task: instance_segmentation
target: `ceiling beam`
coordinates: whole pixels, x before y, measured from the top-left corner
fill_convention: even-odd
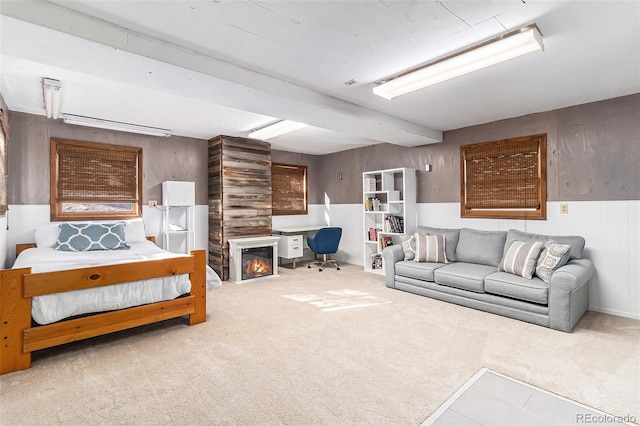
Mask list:
[[[442,132],[432,129],[331,96],[214,57],[209,54],[154,37],[47,1],[3,2],[0,14],[147,58],[213,77],[213,83],[226,95],[211,98],[210,102],[269,116],[301,122],[318,127],[403,146],[418,146],[442,141]]]

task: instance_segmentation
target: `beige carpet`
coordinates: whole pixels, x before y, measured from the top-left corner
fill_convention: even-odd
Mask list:
[[[208,322],[188,328],[182,318],[36,353],[32,369],[0,377],[0,425],[114,425],[419,425],[483,366],[614,415],[640,417],[640,321],[589,312],[569,334],[387,288],[382,277],[362,272],[361,267],[344,265],[341,270],[281,269],[281,277],[237,285],[226,282],[208,295]]]

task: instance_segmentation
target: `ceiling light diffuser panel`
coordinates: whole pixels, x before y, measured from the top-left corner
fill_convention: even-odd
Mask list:
[[[152,127],[129,123],[108,120],[91,117],[82,116],[70,114],[63,114],[63,119],[64,123],[69,124],[112,130],[148,135],[153,136],[167,137],[171,136],[171,130],[167,129]]]
[[[265,140],[273,138],[299,129],[307,126],[307,124],[286,120],[281,120],[263,127],[254,131],[250,132],[248,136],[255,139]]]
[[[389,100],[402,95],[457,77],[536,51],[543,51],[543,45],[542,36],[534,24],[522,29],[455,53],[433,63],[403,72],[374,88],[373,93]]]

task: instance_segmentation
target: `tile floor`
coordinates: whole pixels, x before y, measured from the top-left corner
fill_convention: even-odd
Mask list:
[[[561,426],[586,424],[629,425],[624,421],[635,422],[639,420],[617,418],[599,411],[487,369],[483,368],[477,373],[432,415],[423,422],[421,426],[488,426],[501,425],[518,426],[557,425]]]

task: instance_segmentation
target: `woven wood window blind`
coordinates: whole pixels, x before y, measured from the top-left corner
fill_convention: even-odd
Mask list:
[[[58,216],[61,212],[59,207],[61,203],[130,203],[134,206],[133,211],[125,216],[137,216],[140,208],[141,174],[141,148],[56,139],[52,139],[52,161],[52,203],[55,196],[56,211]],[[104,216],[113,217],[113,214],[104,214]]]
[[[462,217],[477,217],[526,218],[543,219],[546,214],[546,135],[536,135],[527,137],[461,146]]]
[[[307,166],[299,165],[293,165],[273,163],[271,168],[272,190],[272,215],[282,215],[307,214],[308,210],[308,189]]]

